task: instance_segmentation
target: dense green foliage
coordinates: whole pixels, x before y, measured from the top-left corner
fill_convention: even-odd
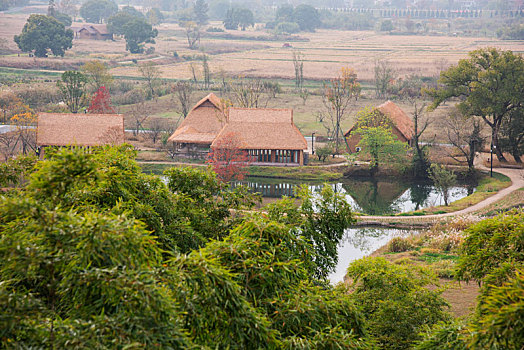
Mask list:
[[[158,29],[153,29],[151,25],[144,20],[135,17],[123,25],[123,29],[124,37],[126,41],[126,49],[131,53],[144,53],[144,43],[155,43],[154,39],[158,34]]]
[[[469,58],[460,60],[458,64],[441,73],[439,81],[441,87],[428,91],[434,101],[431,107],[435,108],[452,97],[461,99],[457,106],[464,116],[480,116],[492,130],[492,140],[495,152],[499,160],[504,161],[505,159],[499,144],[499,139],[501,126],[509,114],[524,107],[524,59],[521,55],[508,51],[502,51],[495,48],[486,48],[473,51],[469,53]]]
[[[54,18],[49,16],[32,14],[28,19],[22,30],[22,34],[14,36],[14,40],[20,49],[24,52],[34,52],[35,57],[47,57],[48,49],[56,56],[64,56],[66,50],[72,48],[73,32],[71,29],[65,29],[65,25]]]
[[[420,338],[419,334],[426,327],[450,319],[450,315],[443,309],[448,305],[438,290],[426,288],[437,283],[436,275],[423,268],[410,265],[399,265],[391,263],[383,258],[365,258],[353,262],[348,269],[348,275],[352,280],[353,295],[357,304],[362,305],[364,314],[366,318],[368,330],[378,341],[384,349],[408,349],[412,342]]]
[[[110,0],[88,0],[82,4],[80,10],[80,14],[87,22],[96,23],[100,23],[118,12],[118,6],[114,1]]]
[[[429,177],[432,181],[435,187],[442,195],[446,206],[449,204],[449,194],[451,187],[456,184],[456,175],[452,171],[448,171],[445,166],[439,164],[431,164],[429,171]]]
[[[0,308],[9,311],[0,316],[0,340],[3,347],[28,348],[203,348],[339,348],[374,349],[374,343],[367,335],[362,314],[346,290],[329,287],[323,279],[336,260],[336,245],[344,229],[352,220],[348,205],[329,188],[317,196],[303,192],[303,204],[298,208],[290,199],[272,206],[266,215],[232,210],[251,207],[257,201],[243,190],[229,191],[209,170],[175,169],[168,172],[168,186],[156,176],[143,174],[134,159],[136,153],[128,145],[115,148],[47,150],[47,160],[37,163],[23,191],[13,190],[0,197]]]
[[[320,14],[313,6],[302,4],[295,8],[291,5],[283,5],[276,10],[275,20],[266,24],[266,28],[274,28],[277,32],[280,31],[290,33],[301,31],[313,31],[321,25]],[[296,31],[290,29],[297,27]]]
[[[244,8],[239,8],[235,7],[229,9],[226,14],[226,16],[223,22],[225,28],[235,30],[239,27],[243,30],[250,26],[254,26],[254,17],[252,11],[248,9]]]

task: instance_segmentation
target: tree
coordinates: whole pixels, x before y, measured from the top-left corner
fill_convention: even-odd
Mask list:
[[[145,79],[148,90],[152,98],[156,96],[155,87],[158,83],[160,72],[156,66],[154,62],[149,61],[143,63],[139,65],[139,70],[143,78]]]
[[[184,119],[190,111],[192,105],[192,101],[191,96],[194,90],[193,86],[190,82],[186,81],[180,81],[172,86],[172,90],[177,98],[180,105],[180,111]]]
[[[208,5],[206,1],[204,0],[196,0],[193,9],[195,20],[198,25],[203,25],[207,23],[208,19]]]
[[[474,161],[477,153],[482,149],[485,142],[485,138],[482,133],[484,125],[483,121],[477,117],[469,117],[462,115],[458,110],[448,116],[443,125],[447,133],[447,138],[451,145],[459,152],[460,156],[465,157],[468,167],[468,174],[473,175],[475,170]],[[459,161],[458,157],[453,153],[450,153],[450,156],[455,160]]]
[[[361,306],[368,324],[368,330],[377,340],[383,349],[407,349],[411,347],[412,343],[420,338],[419,333],[430,326],[452,318],[445,310],[449,306],[441,295],[442,291],[434,288],[426,287],[438,285],[438,280],[432,272],[422,267],[405,264],[394,264],[381,257],[376,258],[365,258],[352,262],[348,269],[348,275],[351,279],[351,287],[356,303]]]
[[[134,104],[131,110],[130,115],[132,121],[134,125],[133,133],[135,136],[140,133],[140,129],[143,129],[143,125],[146,120],[150,117],[150,109],[147,105],[145,100],[142,96],[142,100]]]
[[[64,56],[66,50],[71,48],[74,35],[72,29],[65,29],[65,26],[54,18],[49,16],[32,14],[28,19],[22,30],[22,34],[14,36],[14,40],[20,49],[24,52],[33,52],[36,57],[47,57],[48,49],[56,56]]]
[[[117,13],[124,13],[136,18],[145,19],[145,18],[144,14],[136,9],[135,7],[131,6],[125,6]]]
[[[73,0],[61,0],[60,2],[59,0],[58,8],[60,12],[69,15],[69,16],[74,18],[78,15],[78,11],[76,5],[71,1]]]
[[[396,77],[396,72],[392,67],[389,61],[385,60],[376,60],[374,68],[375,84],[375,88],[377,97],[382,99],[386,99],[391,85]]]
[[[80,10],[80,14],[87,22],[96,23],[101,23],[118,12],[118,6],[114,1],[110,0],[88,0],[82,4]]]
[[[249,164],[249,158],[246,150],[242,148],[242,140],[234,133],[230,133],[223,136],[217,141],[209,154],[208,162],[213,166],[213,170],[221,180],[227,183],[233,181],[239,181],[243,180],[247,173],[247,167]]]
[[[200,39],[201,35],[200,26],[194,22],[192,21],[187,21],[184,26],[186,32],[186,36],[189,48],[193,50],[193,49],[197,49],[200,43]]]
[[[211,83],[211,74],[209,64],[208,62],[209,60],[208,56],[204,54],[202,58],[202,66],[204,82],[204,88],[207,89],[210,87]]]
[[[501,133],[500,146],[502,150],[510,153],[517,163],[522,163],[521,157],[524,153],[524,108],[520,108],[512,111],[507,115],[501,126]]]
[[[434,185],[438,191],[443,195],[444,202],[447,207],[449,204],[449,193],[450,189],[456,182],[456,175],[452,171],[448,171],[443,165],[433,163],[430,167],[429,178],[433,181]]]
[[[295,73],[295,86],[297,90],[301,90],[302,89],[304,80],[303,73],[304,57],[302,53],[298,51],[294,51],[293,54],[293,62]]]
[[[164,20],[164,16],[161,11],[158,8],[154,7],[156,8],[152,8],[147,12],[146,16],[148,21],[151,25],[156,25],[162,23]]]
[[[57,85],[59,89],[61,97],[71,113],[77,113],[81,107],[83,107],[85,103],[85,88],[87,81],[86,76],[81,73],[77,71],[66,71],[61,75],[61,80],[57,81]]]
[[[102,114],[114,114],[115,110],[111,102],[111,97],[109,93],[104,86],[101,86],[95,93],[87,110],[89,113]]]
[[[228,11],[224,20],[224,25],[226,29],[238,29],[239,25],[243,31],[248,27],[254,25],[254,18],[253,14],[250,9],[242,8],[232,8],[228,10]]]
[[[324,83],[323,99],[323,103],[326,110],[326,115],[321,115],[322,122],[328,130],[328,134],[335,142],[335,150],[339,153],[341,139],[344,136],[341,128],[341,123],[344,119],[353,100],[357,100],[360,95],[361,87],[357,80],[357,75],[351,68],[342,68],[339,76]]]
[[[413,102],[413,109],[412,118],[414,125],[414,130],[412,140],[412,146],[415,150],[412,161],[414,174],[418,177],[427,177],[430,165],[430,161],[428,157],[428,144],[421,145],[421,139],[422,135],[430,124],[430,119],[426,117],[424,119],[424,111],[427,105],[423,104],[419,107],[415,99]]]
[[[158,34],[157,29],[153,29],[151,25],[144,20],[136,18],[133,18],[123,26],[124,36],[126,43],[126,49],[131,53],[144,53],[144,43],[155,43],[154,39]]]
[[[392,121],[378,110],[366,108],[357,113],[357,119],[355,133],[360,135],[360,140],[357,146],[361,147],[363,152],[371,156],[370,167],[372,175],[378,170],[379,166],[385,162],[393,162],[398,163],[406,156],[407,150],[407,145],[397,139],[392,132]]]
[[[143,17],[138,16],[133,14],[133,12],[129,11],[119,11],[118,13],[108,18],[107,25],[108,31],[114,34],[119,35],[125,35],[125,28],[124,30],[125,25],[135,19],[143,20]],[[140,14],[136,9],[135,11]]]
[[[319,13],[313,6],[305,4],[301,4],[296,7],[293,12],[293,16],[294,20],[299,26],[302,31],[308,31],[313,32],[317,28],[321,26],[321,22]]]
[[[229,90],[231,91],[235,104],[243,108],[253,108],[266,107],[271,99],[276,98],[276,91],[280,90],[278,85],[264,83],[260,78],[248,79],[239,78],[236,82],[229,84]]]
[[[81,70],[86,77],[91,86],[92,91],[97,91],[103,86],[110,86],[113,81],[113,77],[104,63],[98,60],[93,60],[85,63],[81,68]]]
[[[441,73],[440,83],[442,87],[428,91],[433,99],[432,108],[436,108],[442,103],[452,98],[459,98],[460,102],[457,105],[461,113],[467,116],[480,116],[490,127],[494,151],[500,161],[506,161],[499,143],[501,125],[510,112],[523,107],[524,85],[524,60],[521,56],[510,51],[503,51],[493,48],[487,48],[469,52],[469,58],[460,60],[458,64]]]

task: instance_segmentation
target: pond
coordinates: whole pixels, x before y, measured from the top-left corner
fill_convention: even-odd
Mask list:
[[[393,179],[361,178],[339,180],[329,184],[339,193],[343,193],[355,211],[370,215],[385,215],[406,212],[444,204],[443,197],[430,182],[409,182]],[[299,185],[307,185],[314,191],[319,191],[324,184],[318,182],[263,178],[248,178],[246,181],[232,183],[232,186],[244,185],[248,187],[254,192],[261,193],[264,198],[280,198],[284,196],[292,197]],[[458,184],[450,190],[450,202],[460,199],[474,192],[474,187],[464,184]]]
[[[380,228],[352,228],[345,231],[344,237],[338,247],[338,263],[334,272],[329,275],[329,279],[332,284],[342,282],[347,269],[351,262],[369,255],[374,251],[388,243],[388,241],[394,237],[406,237],[419,231],[414,231]]]

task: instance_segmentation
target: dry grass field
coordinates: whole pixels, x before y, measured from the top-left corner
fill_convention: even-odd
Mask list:
[[[76,68],[87,60],[98,59],[110,64],[112,74],[118,77],[140,78],[137,65],[134,61],[151,60],[157,64],[162,78],[175,79],[187,79],[191,77],[190,66],[192,62],[200,74],[201,62],[172,58],[175,51],[181,58],[209,54],[209,67],[217,80],[219,75],[273,78],[290,88],[293,84],[294,72],[291,53],[297,49],[305,56],[304,71],[306,85],[312,93],[305,103],[298,95],[289,89],[270,102],[267,107],[293,108],[295,122],[304,134],[308,135],[315,131],[318,136],[326,132],[317,121],[317,114],[323,110],[322,98],[317,94],[321,81],[336,76],[342,67],[352,67],[356,72],[359,79],[368,89],[362,98],[356,101],[343,125],[343,129],[347,129],[353,124],[356,111],[365,106],[375,106],[385,101],[376,100],[369,89],[373,76],[374,62],[378,59],[388,60],[400,76],[411,74],[434,77],[443,69],[465,57],[469,51],[488,46],[524,53],[524,42],[481,38],[441,36],[403,36],[385,35],[371,31],[360,32],[354,31],[319,30],[314,33],[301,33],[298,38],[304,41],[277,41],[268,33],[262,30],[230,31],[226,33],[204,33],[200,44],[201,50],[189,50],[183,28],[174,23],[165,23],[158,26],[159,33],[155,46],[155,53],[148,55],[130,54],[125,51],[125,43],[123,39],[112,41],[74,40],[73,48],[67,51],[65,57],[52,57],[39,59],[16,53],[0,56],[0,67],[56,71]],[[9,49],[17,50],[12,36],[20,33],[29,13],[0,14],[0,43]],[[152,118],[178,118],[176,101],[169,95],[148,103]],[[439,130],[438,123],[434,123],[425,136],[429,139],[436,137],[436,141],[445,141]],[[449,105],[439,108],[430,117],[437,122],[450,109]],[[409,114],[413,108],[409,104],[400,102],[400,106]],[[194,103],[208,91],[197,91],[193,97]],[[120,106],[119,111],[126,114],[133,106]],[[222,24],[216,22],[209,25],[217,27]],[[284,43],[289,43],[292,47],[284,47]],[[45,12],[45,6],[37,10]]]

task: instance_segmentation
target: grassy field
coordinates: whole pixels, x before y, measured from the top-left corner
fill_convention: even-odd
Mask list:
[[[189,50],[184,31],[178,24],[165,23],[158,26],[159,33],[155,46],[155,53],[149,55],[131,54],[125,51],[125,42],[120,37],[113,41],[74,40],[73,48],[67,51],[65,57],[36,58],[23,54],[12,53],[0,56],[0,74],[23,78],[38,77],[44,80],[56,80],[63,69],[75,69],[88,60],[98,59],[108,64],[117,81],[123,79],[140,79],[137,63],[148,60],[154,62],[160,71],[161,78],[172,80],[191,78],[190,65],[194,64],[198,75],[201,75],[201,62],[188,60],[204,53],[209,55],[209,65],[216,82],[223,76],[260,77],[278,81],[285,90],[268,103],[266,107],[292,108],[294,112],[294,121],[304,135],[309,135],[314,132],[318,135],[325,135],[325,130],[316,117],[325,110],[321,96],[322,81],[335,77],[342,67],[350,67],[355,70],[364,87],[363,96],[350,107],[347,118],[341,123],[344,131],[353,125],[356,112],[366,106],[375,106],[385,102],[375,98],[371,89],[374,75],[374,62],[379,59],[388,60],[400,77],[412,74],[435,78],[441,70],[467,56],[469,51],[482,47],[491,46],[524,53],[524,41],[502,41],[497,39],[480,37],[426,36],[387,35],[370,31],[349,31],[319,30],[314,33],[300,33],[298,40],[282,41],[263,30],[229,31],[225,33],[203,33],[199,50]],[[147,109],[150,114],[149,122],[159,118],[170,122],[170,129],[176,128],[179,114],[178,101],[169,95],[147,102]],[[0,14],[0,40],[4,39],[6,49],[17,50],[12,36],[20,33],[29,14],[25,13]],[[292,53],[295,49],[301,51],[305,58],[304,66],[305,84],[312,94],[304,101],[293,89],[294,70],[292,60]],[[428,130],[425,137],[437,141],[446,141],[435,122]],[[126,127],[130,127],[133,123],[129,116],[132,105],[117,106],[117,112],[126,114]],[[430,117],[437,122],[450,110],[448,105],[435,110]],[[193,103],[207,94],[208,90],[195,92],[192,97]],[[400,106],[409,114],[413,108],[409,103],[399,102]],[[217,92],[223,98],[232,98],[228,95]],[[216,21],[209,26],[222,26]],[[179,59],[173,57],[174,52],[178,53]],[[284,47],[284,43],[289,43],[292,47]],[[42,6],[40,10],[45,11],[46,7]],[[216,91],[219,86],[212,86]]]

